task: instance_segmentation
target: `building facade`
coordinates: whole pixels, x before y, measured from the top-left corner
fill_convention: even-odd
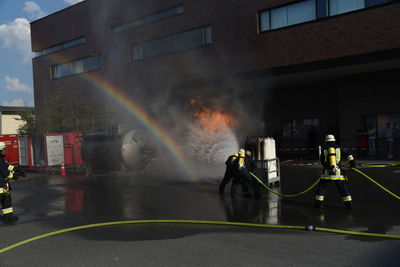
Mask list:
[[[263,126],[262,135],[272,135],[279,139],[279,149],[296,149],[321,143],[325,134],[334,133],[342,145],[349,148],[355,148],[357,144],[357,131],[369,122],[378,129],[378,144],[383,154],[383,129],[388,121],[397,136],[400,124],[400,107],[398,103],[400,92],[397,88],[400,80],[400,2],[387,0],[228,0],[224,1],[206,0],[152,0],[136,2],[125,0],[108,1],[104,0],[87,0],[31,23],[32,49],[36,54],[33,63],[36,108],[40,111],[44,101],[58,90],[63,90],[68,93],[68,99],[84,99],[111,112],[119,108],[109,98],[114,98],[118,91],[125,97],[133,99],[151,110],[153,105],[151,96],[172,99],[177,98],[182,99],[206,95],[210,99],[223,99],[223,95],[230,94],[246,104],[255,122]],[[237,110],[228,103],[223,103],[228,109]]]
[[[22,126],[23,122],[19,120],[21,117],[19,114],[22,112],[32,112],[34,108],[30,107],[16,107],[4,106],[0,106],[0,135],[14,134],[18,134],[18,129]]]

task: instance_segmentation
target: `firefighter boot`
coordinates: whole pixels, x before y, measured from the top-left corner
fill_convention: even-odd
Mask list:
[[[323,202],[321,201],[316,200],[314,204],[314,206],[316,209],[323,210]]]
[[[3,220],[5,225],[11,225],[18,220],[18,217],[13,215],[14,214],[7,214],[3,216]]]
[[[345,201],[345,205],[348,211],[349,209],[349,212],[352,208],[352,202],[351,201],[347,201],[346,203]]]

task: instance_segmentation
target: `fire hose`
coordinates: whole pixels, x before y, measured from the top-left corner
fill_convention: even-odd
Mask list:
[[[400,166],[400,163],[388,162],[390,163],[365,163],[361,164],[362,167],[366,167],[370,168],[375,167],[391,167]]]
[[[276,225],[260,224],[236,222],[213,221],[203,220],[184,220],[164,219],[162,220],[133,220],[110,222],[92,224],[68,228],[33,237],[0,249],[0,254],[4,253],[15,248],[34,241],[63,233],[81,230],[85,229],[121,225],[144,224],[192,224],[215,225],[229,226],[248,227],[284,229],[315,231],[349,235],[390,239],[396,239],[400,240],[400,235],[396,235],[372,233],[359,232],[328,228],[317,227],[310,225],[305,226],[287,225]],[[299,196],[308,192],[317,185],[320,179],[318,179],[309,187],[300,193],[294,194],[283,194],[273,190],[266,185],[257,176],[250,172],[251,175],[262,185],[271,192],[279,196],[289,198]],[[389,194],[398,199],[400,199],[400,197],[389,190],[361,171],[356,168],[350,168],[357,172]],[[391,164],[385,164],[388,166],[395,166]],[[369,166],[377,167],[371,164]]]
[[[299,196],[304,194],[308,192],[317,185],[320,179],[319,179],[315,182],[309,187],[303,191],[299,193],[295,194],[283,194],[274,190],[268,186],[254,174],[250,172],[251,176],[257,180],[264,188],[273,193],[281,197],[287,198],[291,198]],[[379,183],[363,172],[356,168],[349,168],[351,169],[362,175],[362,176],[370,181],[389,194],[396,198],[400,200],[400,196],[397,195],[389,190]]]
[[[261,185],[269,191],[281,197],[287,198],[291,198],[299,196],[304,194],[308,192],[318,184],[320,180],[320,178],[315,181],[312,185],[303,191],[299,193],[295,194],[283,194],[274,190],[266,185],[263,181],[259,179],[256,175],[251,172],[250,171],[251,176],[257,180]]]
[[[100,223],[78,226],[55,231],[30,238],[6,247],[0,250],[0,254],[4,253],[18,247],[34,241],[64,233],[87,229],[111,226],[141,224],[190,224],[213,225],[225,226],[246,227],[264,228],[283,229],[314,231],[325,232],[349,235],[380,238],[391,239],[396,239],[400,240],[400,235],[359,232],[344,230],[328,228],[317,227],[310,225],[305,226],[287,225],[276,225],[260,224],[236,222],[213,221],[203,220],[185,220],[163,219],[158,220],[135,220],[119,221]]]

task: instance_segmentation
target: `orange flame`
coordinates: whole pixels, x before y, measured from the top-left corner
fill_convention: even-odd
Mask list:
[[[210,133],[215,133],[223,131],[235,125],[235,119],[231,114],[204,106],[198,98],[194,98],[196,99],[191,99],[190,104],[198,106],[198,110],[194,112],[193,116],[197,121],[197,122],[202,128],[206,130]]]

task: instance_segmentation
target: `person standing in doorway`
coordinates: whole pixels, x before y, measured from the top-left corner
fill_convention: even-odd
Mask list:
[[[368,135],[367,128],[364,124],[363,126],[361,126],[357,132],[357,151],[358,157],[364,157],[368,146]]]
[[[368,123],[368,131],[367,129],[368,135],[368,143],[370,156],[376,156],[376,129],[373,125],[372,123]]]
[[[394,140],[393,129],[390,122],[386,122],[386,127],[383,133],[385,142],[385,150],[387,158],[389,159],[393,158],[393,142]]]

